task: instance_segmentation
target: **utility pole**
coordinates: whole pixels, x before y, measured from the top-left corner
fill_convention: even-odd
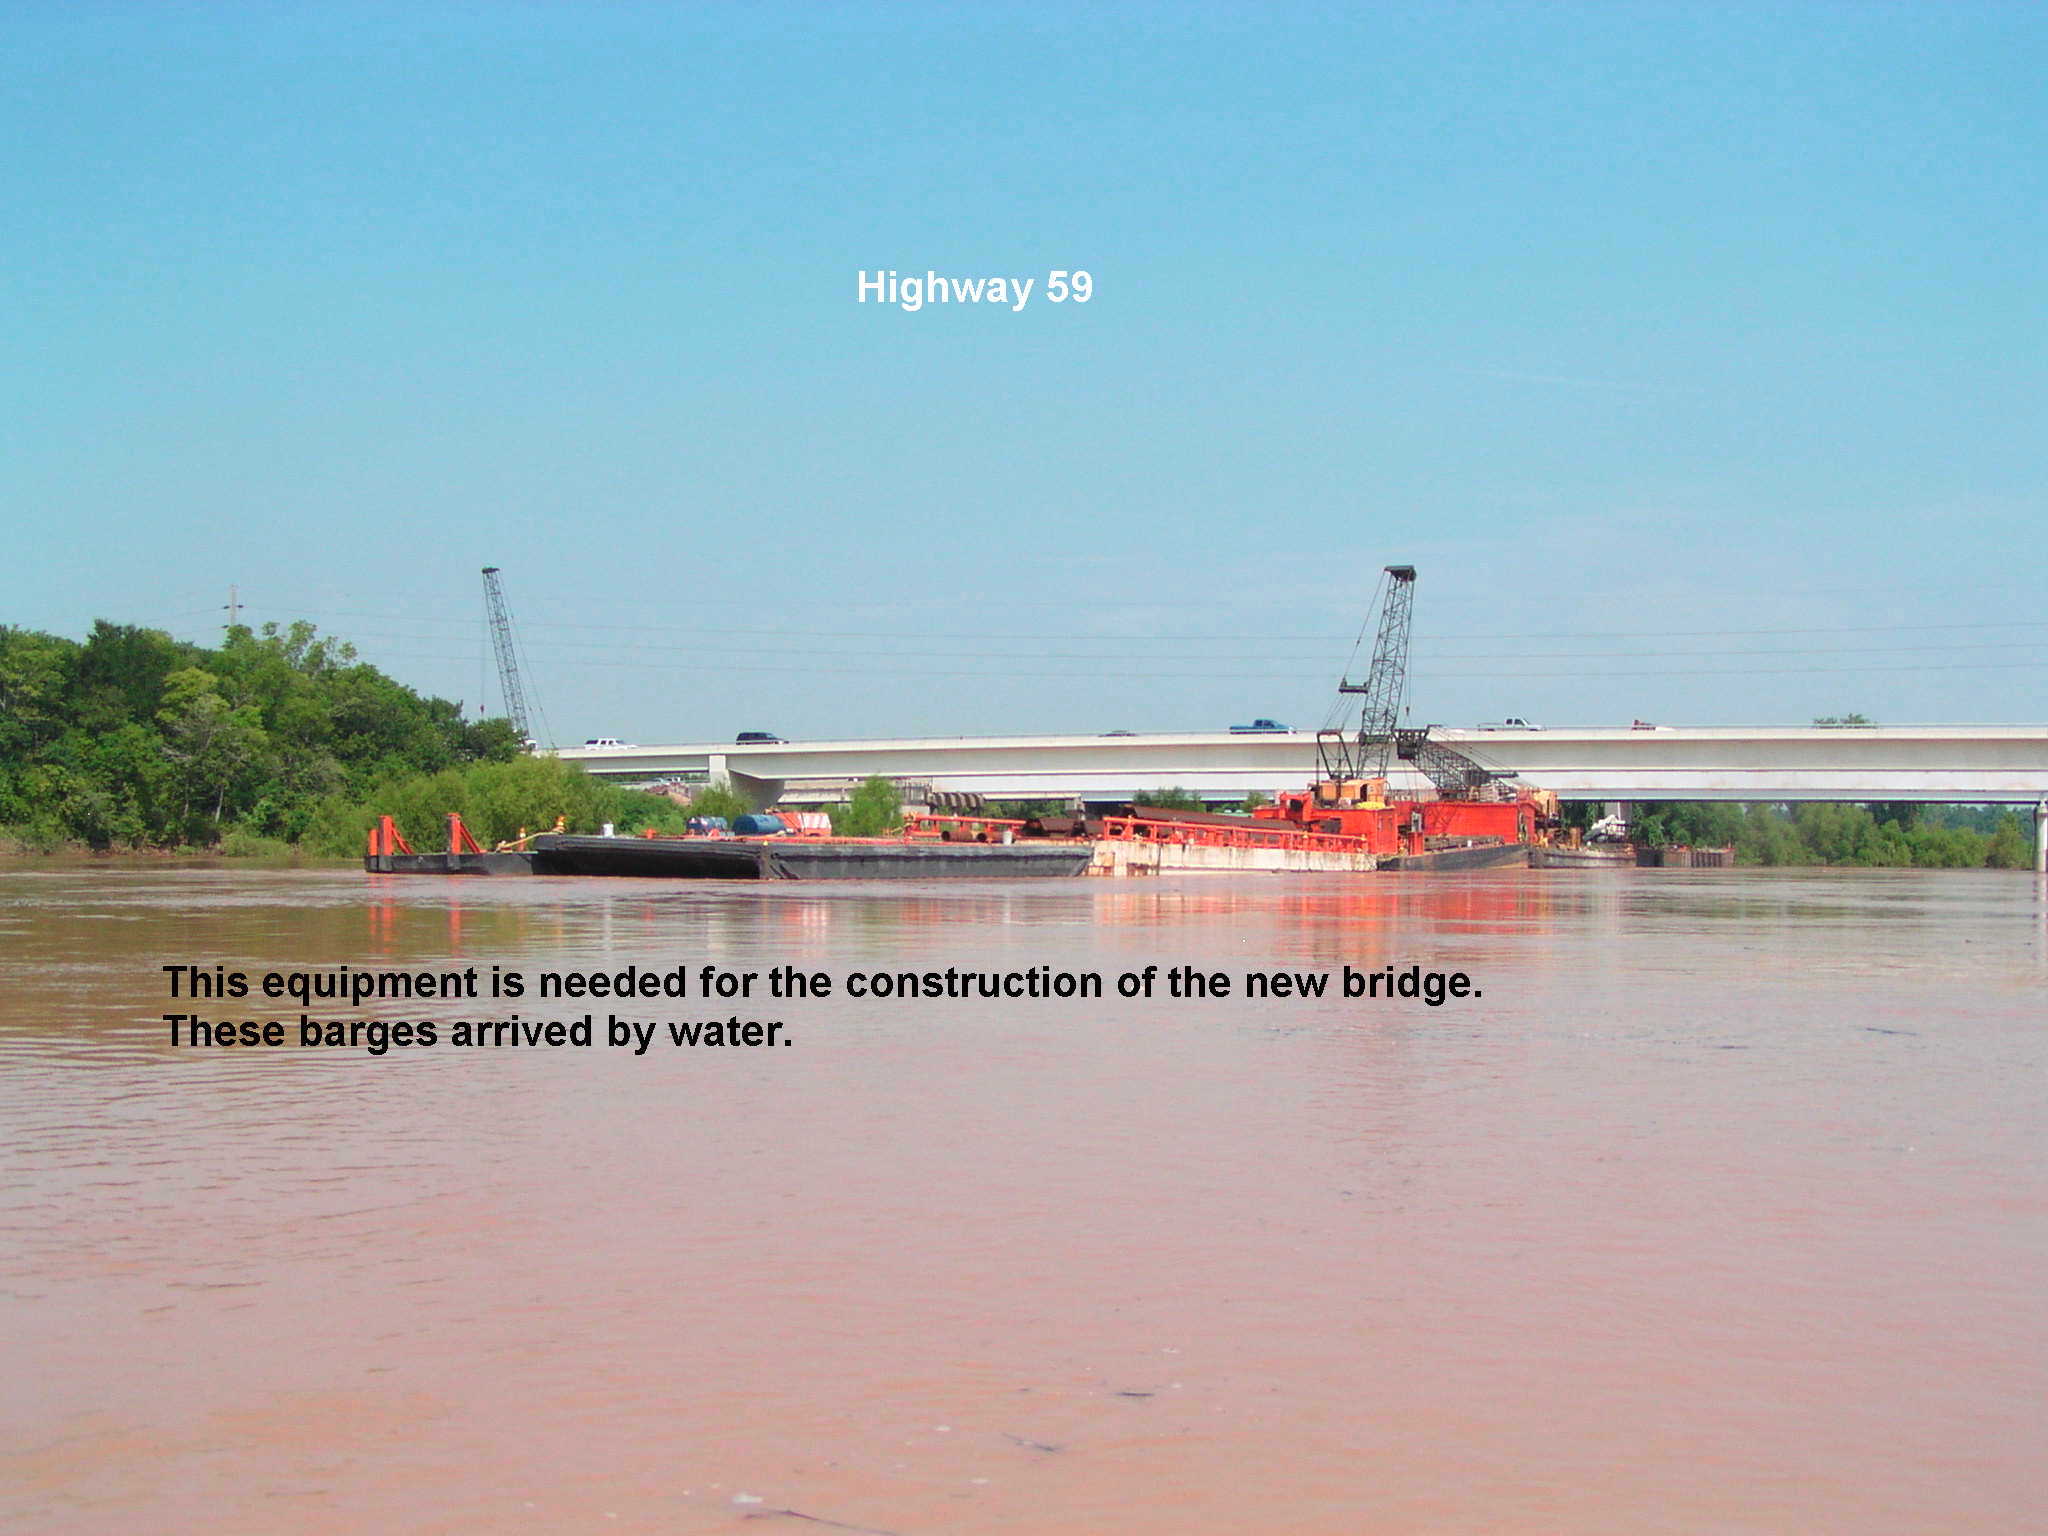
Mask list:
[[[230,602],[223,607],[229,616],[226,628],[230,630],[237,625],[240,606],[238,598],[238,586],[231,583],[230,590]]]

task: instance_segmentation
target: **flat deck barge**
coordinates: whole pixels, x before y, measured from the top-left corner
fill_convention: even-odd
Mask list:
[[[695,879],[888,879],[1062,877],[1083,875],[1091,862],[1091,847],[1075,843],[991,844],[812,838],[644,838],[543,834],[530,839],[526,850],[507,852],[458,851],[427,853],[371,851],[364,866],[371,873],[459,875],[557,875]]]

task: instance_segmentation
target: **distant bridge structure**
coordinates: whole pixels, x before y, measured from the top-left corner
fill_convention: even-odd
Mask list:
[[[2048,724],[1863,727],[1591,727],[1503,730],[1434,730],[1431,735],[1497,772],[1516,775],[1567,800],[1880,801],[2038,804],[2048,799]],[[565,749],[558,754],[600,775],[627,782],[727,780],[757,802],[813,803],[843,799],[849,787],[872,774],[915,785],[1005,799],[1121,800],[1146,790],[1178,785],[1218,801],[1300,788],[1315,775],[1317,762],[1313,732],[976,737],[728,743]],[[1404,766],[1393,778],[1395,792],[1421,792],[1422,779]]]

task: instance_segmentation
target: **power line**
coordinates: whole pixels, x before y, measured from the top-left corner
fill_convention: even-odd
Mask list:
[[[642,634],[647,632],[793,639],[890,639],[919,642],[967,640],[1092,642],[1107,647],[1160,642],[1273,643],[1316,644],[1340,641],[1342,637],[1307,635],[1168,635],[1040,634],[856,631],[580,624],[549,625],[522,625],[522,630],[552,627]],[[1432,657],[1437,662],[1543,660],[1707,656],[1906,653],[1924,651],[1997,650],[2048,644],[2042,640],[1981,643],[1933,643],[1893,647],[1827,646],[1766,649],[1640,651],[1448,653]],[[1882,626],[1803,629],[1662,632],[1669,638],[1733,638],[1864,633],[1877,634],[1933,630],[1946,632],[2009,629],[2048,629],[2048,621],[2013,621],[2009,623]],[[694,644],[670,648],[697,654],[757,654],[760,647],[710,647]],[[1598,635],[1573,636],[1561,633],[1544,636],[1438,636],[1432,640],[1604,638]],[[1033,651],[969,653],[997,657],[1063,656],[1067,659],[1104,659],[1095,655]],[[356,635],[431,642],[449,638],[444,635],[357,631]],[[612,642],[551,640],[547,648],[615,648]],[[362,615],[399,621],[468,624],[461,620],[440,620],[421,615]],[[1657,632],[1603,637],[1608,639],[1658,638]]]
[[[1576,669],[1547,672],[1424,673],[1417,676],[1428,681],[1472,681],[1477,680],[1532,681],[1556,678],[1580,681],[1644,677],[1842,675],[1872,673],[2031,670],[2048,669],[2048,658],[2025,662],[1986,662],[1756,668],[1666,669],[1595,671]],[[994,681],[1038,678],[1072,680],[1102,677],[1100,672],[1048,672],[1040,667],[1027,670],[964,670],[926,666],[895,668],[862,665],[841,667],[766,665],[742,662],[722,663],[710,670],[719,674],[739,672],[867,677],[880,676],[977,678]],[[1295,667],[1253,672],[1221,672],[1207,668],[1195,671],[1166,672],[1115,670],[1111,680],[1230,681],[1303,681],[1303,674]],[[557,670],[654,670],[673,674],[683,669],[668,663],[570,658],[556,663]],[[405,652],[406,659],[475,663],[477,654],[458,655]]]
[[[2048,648],[2048,639],[2031,641],[1957,643],[1891,647],[1815,647],[1750,650],[1612,651],[1603,652],[1454,654],[1424,658],[1431,664],[1581,660],[1623,661],[1647,658],[1696,659],[1846,655],[1901,655],[1933,653],[2033,650]],[[816,647],[708,646],[695,645],[623,646],[600,642],[555,641],[543,648],[550,657],[566,651],[598,651],[634,655],[672,652],[683,657],[816,655]],[[949,651],[947,659],[1060,660],[1113,663],[1125,658],[1103,653],[957,649]],[[927,653],[917,650],[885,651],[846,647],[831,653],[839,657],[914,658]],[[353,638],[434,644],[451,637],[408,635],[365,630]],[[1316,671],[1326,666],[1326,658],[1303,655],[1292,659],[1291,671]],[[1139,656],[1126,659],[1145,663],[1173,658]],[[1493,675],[1497,670],[1490,666],[1482,672],[1438,675]],[[1213,668],[1205,666],[1190,676],[1215,675]],[[526,665],[527,646],[521,641],[522,664]],[[1272,657],[1276,666],[1290,658]]]

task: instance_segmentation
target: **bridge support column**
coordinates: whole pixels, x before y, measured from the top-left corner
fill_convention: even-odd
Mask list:
[[[2035,810],[2035,835],[2034,868],[2037,875],[2048,875],[2048,798],[2037,803]]]
[[[745,798],[754,810],[763,810],[772,805],[781,797],[785,787],[784,781],[777,779],[766,779],[742,772],[735,771],[728,774],[728,781],[734,792]]]

